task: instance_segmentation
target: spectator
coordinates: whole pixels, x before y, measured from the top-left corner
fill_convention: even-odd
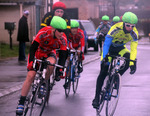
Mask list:
[[[17,41],[19,41],[19,54],[18,61],[26,61],[25,50],[26,47],[25,42],[29,42],[29,38],[28,29],[27,19],[29,14],[29,12],[30,11],[26,10],[23,12],[23,16],[21,17],[19,21],[18,30]]]

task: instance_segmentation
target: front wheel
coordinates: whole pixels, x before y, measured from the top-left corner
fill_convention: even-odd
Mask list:
[[[40,83],[38,86],[36,91],[35,92],[34,97],[32,101],[30,112],[30,116],[34,116],[37,115],[41,116],[44,110],[48,95],[49,90],[47,89],[49,88],[48,85],[49,85],[48,82],[49,81],[43,81],[43,83]],[[41,86],[44,86],[42,93],[41,91]]]
[[[106,108],[106,116],[113,116],[114,113],[116,109],[119,98],[120,93],[121,85],[120,75],[118,74],[114,74],[112,78],[112,80],[110,84],[110,88],[109,86],[108,91],[107,101]]]
[[[73,82],[73,89],[74,95],[76,93],[79,81],[79,75],[80,74],[76,75],[77,71],[76,72],[77,68],[76,66],[75,68],[75,64],[72,69],[73,71],[72,72],[74,76],[73,77],[72,84]]]
[[[70,72],[71,68],[69,67],[71,67],[70,62],[67,67],[65,81],[65,93],[66,97],[68,97],[70,92],[71,84],[70,74],[71,70]]]

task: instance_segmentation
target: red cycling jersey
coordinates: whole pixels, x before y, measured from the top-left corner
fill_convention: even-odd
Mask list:
[[[60,39],[54,38],[53,39],[52,32],[52,28],[51,26],[47,26],[47,27],[42,28],[38,33],[35,38],[34,41],[38,42],[39,43],[38,50],[36,52],[35,56],[37,57],[39,53],[41,54],[40,57],[42,54],[42,58],[44,54],[48,54],[52,52],[55,53],[56,53],[56,49],[65,50],[67,49],[67,39],[65,34],[63,34],[63,35]]]
[[[71,32],[69,35],[69,48],[71,49],[73,48],[78,49],[76,48],[81,47],[81,51],[84,53],[85,42],[84,37],[84,33],[82,29],[78,29],[77,34],[73,35]]]

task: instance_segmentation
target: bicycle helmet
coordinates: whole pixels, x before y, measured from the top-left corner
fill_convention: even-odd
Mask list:
[[[52,10],[61,9],[65,10],[66,9],[66,5],[62,2],[57,2],[53,4],[52,9]]]
[[[138,20],[137,16],[133,13],[131,12],[125,12],[122,18],[122,20],[124,23],[137,24]]]
[[[67,28],[67,24],[65,20],[62,18],[58,16],[53,16],[52,20],[51,21],[50,25],[56,29],[66,29]]]
[[[120,17],[118,16],[114,16],[113,18],[113,22],[119,22],[120,21]]]
[[[79,26],[79,22],[75,20],[71,20],[71,28],[78,28]]]
[[[101,20],[108,21],[109,21],[109,16],[105,15],[104,16],[103,15]]]

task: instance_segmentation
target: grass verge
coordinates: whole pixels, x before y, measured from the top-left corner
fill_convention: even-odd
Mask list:
[[[0,44],[0,59],[3,59],[13,57],[18,57],[19,51],[19,46],[18,45],[14,45],[13,44],[12,49],[10,49],[10,45],[9,44],[1,43]],[[29,50],[29,46],[26,46],[26,51],[25,49],[26,52],[26,56],[28,54]]]

